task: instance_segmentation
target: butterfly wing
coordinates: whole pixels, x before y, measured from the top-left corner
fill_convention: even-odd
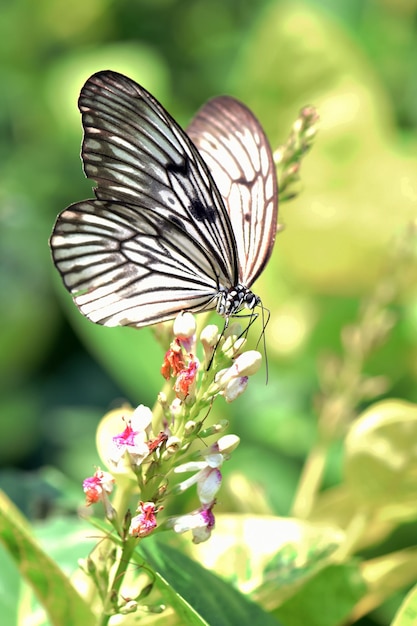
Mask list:
[[[145,89],[126,77],[110,71],[97,73],[88,79],[80,94],[79,103],[84,130],[82,157],[87,177],[96,180],[95,199],[72,205],[59,215],[51,237],[51,245],[54,261],[81,312],[94,321],[102,324],[142,326],[172,318],[178,312],[185,309],[195,311],[205,307],[214,309],[218,290],[236,285],[238,276],[236,244],[227,211],[206,165],[192,142],[167,112]]]
[[[251,286],[262,271],[271,255],[274,245],[277,226],[278,193],[276,171],[271,149],[261,125],[249,109],[240,102],[229,96],[221,96],[207,102],[196,115],[187,129],[187,133],[197,147],[209,169],[220,192],[231,220],[238,251],[239,281],[247,287]]]
[[[166,233],[167,225],[154,210],[143,212],[138,216],[138,206],[99,200],[88,200],[70,206],[59,216],[51,239],[54,261],[62,276],[80,311],[92,321],[109,326],[125,325],[140,327],[171,319],[183,310],[196,311],[213,309],[219,288],[215,278],[217,269],[206,252],[194,240],[184,242],[184,231],[173,223],[169,223],[169,238]]]

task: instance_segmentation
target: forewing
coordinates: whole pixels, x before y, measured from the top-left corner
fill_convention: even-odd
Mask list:
[[[227,96],[220,96],[206,103],[196,115],[187,129],[187,133],[197,147],[207,165],[220,192],[231,220],[237,247],[240,282],[249,288],[262,271],[272,252],[275,240],[277,223],[278,196],[276,170],[270,146],[261,125],[249,109],[237,100]]]
[[[216,274],[212,261],[198,243],[188,238],[182,229],[162,218],[157,210],[139,211],[135,205],[95,200],[88,200],[69,207],[58,216],[51,238],[51,245],[55,264],[80,311],[92,321],[109,326],[126,325],[139,327],[170,319],[183,310],[196,311],[213,308],[219,287],[216,281],[207,278]]]
[[[104,324],[142,326],[172,318],[181,310],[195,311],[214,307],[220,289],[234,287],[238,278],[236,245],[228,213],[206,165],[192,142],[160,104],[144,89],[126,77],[109,71],[97,73],[88,79],[81,91],[79,102],[84,130],[82,157],[86,175],[97,182],[96,199],[77,203],[63,211],[58,218],[50,241],[54,261],[81,312],[93,321]]]
[[[172,222],[185,233],[184,243],[193,240],[213,258],[219,284],[228,287],[235,284],[237,277],[237,251],[230,220],[220,195],[204,162],[195,147],[185,133],[161,105],[142,87],[125,76],[105,70],[90,77],[82,89],[79,100],[84,132],[82,155],[86,175],[97,182],[96,197],[100,200],[128,203],[137,207],[139,231],[142,213],[150,210],[158,214],[168,231]]]

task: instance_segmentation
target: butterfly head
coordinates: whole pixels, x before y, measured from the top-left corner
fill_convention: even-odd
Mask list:
[[[227,318],[236,314],[243,308],[247,308],[252,311],[261,302],[259,297],[242,284],[239,284],[234,287],[220,291],[216,308],[219,314]]]

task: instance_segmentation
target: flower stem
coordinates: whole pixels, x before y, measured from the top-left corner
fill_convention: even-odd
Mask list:
[[[138,542],[136,539],[130,538],[124,542],[124,543],[113,580],[113,584],[109,588],[106,600],[104,604],[104,611],[99,626],[107,626],[107,625],[113,613],[114,615],[114,608],[118,598],[123,581],[133,553]]]
[[[292,507],[291,515],[303,519],[308,518],[313,506],[317,492],[320,488],[328,451],[327,443],[322,440],[317,443],[310,453],[304,465],[298,485],[297,490]]]

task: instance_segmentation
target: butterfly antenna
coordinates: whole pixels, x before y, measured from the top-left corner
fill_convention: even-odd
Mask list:
[[[228,329],[231,318],[238,317],[238,318],[243,316],[231,315],[226,317],[225,318],[224,325],[213,351],[211,358],[206,371],[209,371],[213,361],[215,355],[221,341],[224,337],[227,329]],[[257,315],[252,312],[250,317],[252,317],[246,329],[240,334],[238,338],[242,337],[242,336],[246,335],[250,327],[257,317]]]
[[[257,348],[262,338],[263,345],[263,350],[265,358],[266,374],[266,384],[268,384],[269,372],[269,366],[265,331],[270,319],[271,314],[270,310],[263,306],[262,302],[260,302],[262,322],[262,329],[261,334],[257,342],[256,347]]]
[[[208,365],[206,371],[209,371],[213,362],[216,352],[221,341],[224,336],[229,324],[229,318],[227,317],[226,316],[223,328],[215,345]]]

